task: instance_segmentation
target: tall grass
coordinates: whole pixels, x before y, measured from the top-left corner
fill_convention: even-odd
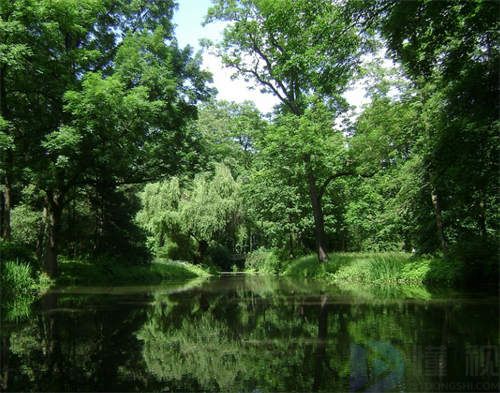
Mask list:
[[[44,274],[36,274],[28,263],[13,261],[7,261],[0,264],[0,306],[2,310],[2,320],[11,321],[25,319],[30,315],[31,309],[31,305],[36,299],[38,294],[45,292],[52,285],[52,281]]]
[[[1,276],[0,280],[2,288],[2,295],[12,294],[19,295],[31,293],[32,291],[36,289],[36,282],[32,276],[32,269],[28,264],[20,262],[8,261],[1,265]]]
[[[458,262],[432,257],[422,257],[418,258],[406,253],[340,253],[332,254],[326,263],[320,264],[315,255],[310,255],[287,262],[283,274],[288,276],[305,278],[322,279],[335,284],[355,283],[366,284],[405,284],[418,285],[426,283],[454,284],[460,280],[463,266]]]
[[[338,269],[332,276],[333,281],[342,282],[380,283],[397,283],[401,278],[401,270],[409,262],[409,256],[405,254],[395,253],[384,253],[382,254],[371,254],[365,255],[361,254],[351,260],[346,264],[339,265]]]

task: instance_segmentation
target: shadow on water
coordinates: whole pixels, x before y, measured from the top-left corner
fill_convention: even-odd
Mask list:
[[[9,391],[349,391],[497,391],[498,384],[498,298],[457,292],[434,292],[418,287],[397,288],[377,287],[326,287],[318,283],[240,274],[166,286],[128,287],[61,288],[45,295],[25,321],[3,321],[1,337],[1,389]]]

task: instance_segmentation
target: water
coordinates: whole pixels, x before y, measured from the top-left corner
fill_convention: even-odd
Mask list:
[[[238,275],[224,275],[207,281],[152,287],[77,288],[53,290],[36,305],[31,316],[23,321],[4,323],[2,327],[2,371],[0,377],[6,391],[235,391],[241,392],[336,391],[345,392],[392,391],[404,392],[419,391],[498,391],[499,334],[498,297],[454,292],[433,293],[421,288],[326,288],[321,285],[275,278]]]

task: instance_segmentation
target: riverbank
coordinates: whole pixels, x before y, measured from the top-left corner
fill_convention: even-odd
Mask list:
[[[258,273],[272,273],[291,277],[325,281],[334,284],[346,284],[413,285],[436,284],[451,286],[457,284],[463,279],[464,267],[462,263],[438,257],[426,256],[417,257],[407,253],[333,253],[325,263],[318,263],[316,255],[312,254],[288,261],[276,262],[276,256],[262,254],[260,258],[264,262],[260,264],[253,264],[247,271]],[[272,265],[273,269],[268,268]]]
[[[142,265],[131,265],[114,263],[114,261],[93,263],[93,261],[87,260],[61,259],[60,264],[61,273],[56,283],[59,285],[95,285],[148,284],[152,285],[159,284],[165,281],[182,281],[210,275],[208,269],[195,265],[186,262],[157,259],[148,264]]]
[[[54,286],[82,286],[97,285],[108,286],[131,285],[155,285],[167,282],[182,282],[210,276],[208,269],[185,262],[156,260],[149,264],[141,265],[133,265],[121,264],[114,261],[96,261],[81,259],[69,259],[62,257],[59,260],[60,275],[56,280],[50,279],[46,274],[35,270],[28,262],[16,261],[7,261],[0,264],[1,271],[0,278],[0,297],[2,320],[19,320],[28,315],[32,303]]]

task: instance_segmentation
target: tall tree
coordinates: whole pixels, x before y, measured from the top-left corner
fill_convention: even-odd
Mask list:
[[[20,133],[19,120],[16,113],[19,106],[19,90],[12,87],[22,81],[19,77],[29,64],[29,58],[33,55],[28,38],[28,27],[22,21],[31,17],[31,10],[25,8],[23,2],[0,1],[0,8],[0,139],[0,175],[2,179],[2,185],[0,217],[0,236],[7,241],[11,239],[11,212],[13,200],[13,184],[17,165],[15,156],[16,144],[19,146]]]
[[[331,113],[321,101],[316,101],[300,116],[289,113],[278,118],[256,145],[258,152],[255,159],[254,170],[251,177],[249,195],[255,189],[257,195],[250,195],[250,199],[269,221],[275,221],[288,230],[290,236],[297,237],[306,228],[311,229],[303,213],[307,200],[312,205],[314,234],[317,249],[320,260],[326,259],[325,213],[323,200],[332,182],[341,177],[355,174],[347,147],[347,140],[341,131],[334,130]],[[293,240],[288,245],[292,247]]]
[[[21,160],[29,181],[44,192],[47,241],[45,256],[45,268],[52,276],[57,274],[57,257],[62,213],[80,187],[93,188],[100,201],[119,184],[141,181],[147,176],[156,178],[176,171],[184,163],[181,146],[186,146],[182,130],[186,121],[196,115],[196,102],[212,92],[205,85],[210,75],[200,71],[201,57],[193,56],[190,48],[180,49],[176,42],[171,19],[175,6],[173,1],[146,0],[130,1],[65,0],[58,2],[43,0],[29,0],[16,2],[2,2],[2,20],[0,30],[10,33],[15,30],[2,23],[10,16],[13,25],[24,34],[9,38],[14,44],[7,50],[20,54],[25,45],[28,49],[22,69],[8,73],[7,84],[2,85],[14,109],[5,116],[9,125],[8,136],[17,150],[4,149],[2,164],[7,174],[10,167],[10,152],[14,152],[16,161]],[[11,57],[2,54],[0,62],[7,63]]]
[[[450,241],[456,244],[474,241],[479,238],[484,243],[498,231],[496,205],[498,201],[498,116],[499,109],[498,92],[498,69],[500,58],[498,34],[500,21],[498,3],[478,0],[474,1],[447,1],[375,2],[375,6],[386,5],[384,12],[380,14],[380,29],[393,55],[401,60],[409,75],[420,89],[422,100],[427,104],[422,119],[427,121],[429,136],[424,159],[430,192],[441,248],[446,252]]]
[[[361,39],[340,4],[327,0],[283,0],[279,1],[261,0],[245,0],[239,1],[217,0],[208,12],[207,22],[219,20],[231,22],[225,29],[223,39],[215,47],[224,64],[235,71],[233,76],[251,80],[265,92],[273,94],[281,101],[281,112],[302,116],[309,104],[311,95],[315,94],[334,108],[340,109],[345,102],[340,96],[358,66],[361,43]],[[318,259],[323,262],[327,258],[324,240],[324,219],[320,187],[320,182],[315,173],[312,154],[306,152],[302,158],[309,190],[310,202],[314,217]]]

